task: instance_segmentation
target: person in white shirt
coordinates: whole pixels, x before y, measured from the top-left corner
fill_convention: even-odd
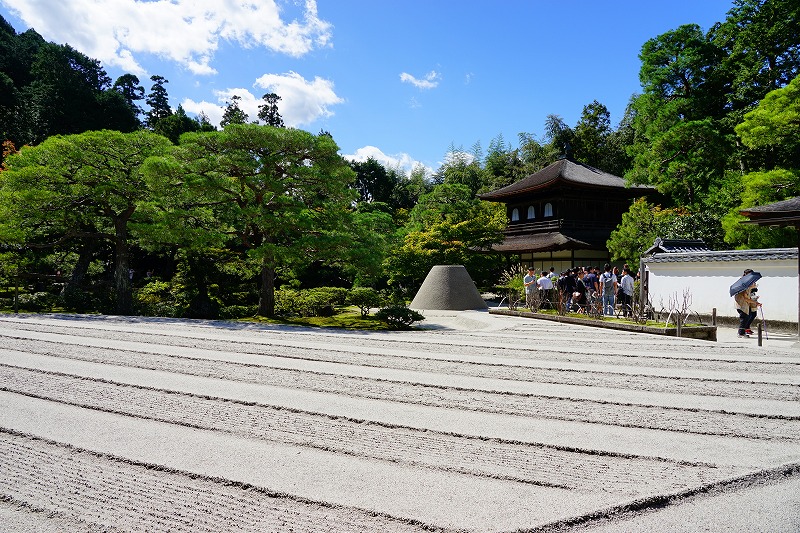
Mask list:
[[[634,280],[628,268],[623,268],[622,277],[619,283],[617,295],[619,302],[622,306],[623,316],[627,317],[628,315],[632,315],[632,309],[634,286]]]
[[[542,272],[541,277],[538,279],[537,284],[539,290],[549,290],[553,289],[553,283],[547,272]]]

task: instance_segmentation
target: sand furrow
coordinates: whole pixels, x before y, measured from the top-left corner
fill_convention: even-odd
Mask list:
[[[762,439],[797,439],[800,434],[800,419],[777,415],[752,415],[744,413],[718,412],[701,409],[642,404],[622,404],[618,402],[568,397],[558,397],[545,394],[520,394],[507,391],[493,391],[337,375],[214,360],[107,349],[66,346],[55,357],[65,357],[105,364],[118,365],[220,379],[339,394],[351,396],[439,407],[458,405],[460,409],[596,423],[713,435],[723,435]],[[54,346],[48,345],[41,351],[52,352]],[[786,406],[796,405],[787,401]]]
[[[117,528],[124,531],[188,531],[216,533],[222,531],[260,532],[267,531],[323,531],[338,532],[361,531],[421,531],[421,525],[355,509],[308,501],[253,487],[244,486],[221,479],[206,478],[115,458],[26,436],[0,432],[0,494],[10,495],[14,501],[104,528]]]
[[[0,520],[10,533],[27,532],[26,526],[45,533],[64,531],[417,531],[422,529],[472,531],[581,531],[600,521],[637,531],[639,511],[694,505],[714,496],[768,482],[782,487],[800,474],[800,359],[796,352],[729,341],[717,343],[655,337],[520,319],[507,320],[476,313],[469,329],[456,328],[402,333],[358,333],[227,322],[137,318],[27,315],[0,317]],[[743,515],[733,522],[736,530],[758,530],[758,523]],[[763,497],[796,504],[798,498],[776,499],[768,490]]]
[[[328,360],[350,357],[385,359],[393,362],[384,366],[426,364],[432,358],[432,364],[451,361],[493,366],[524,367],[525,363],[563,363],[604,366],[607,371],[622,367],[641,367],[643,372],[674,369],[696,371],[756,374],[795,375],[800,368],[800,358],[778,358],[755,354],[751,350],[728,346],[723,348],[707,343],[702,350],[703,358],[698,358],[695,351],[682,355],[680,349],[686,346],[676,346],[676,351],[665,352],[654,349],[649,344],[629,342],[622,350],[614,350],[595,343],[574,345],[559,337],[535,347],[484,344],[480,343],[468,344],[414,340],[413,335],[393,340],[389,335],[339,334],[335,335],[322,332],[311,338],[307,332],[283,331],[247,331],[246,335],[228,331],[193,331],[192,327],[178,335],[155,328],[125,331],[104,329],[23,322],[14,325],[14,329],[92,338],[111,338],[122,341],[136,341],[145,332],[151,342],[166,345],[267,354]],[[441,337],[449,341],[453,337]]]
[[[61,375],[0,366],[0,380],[5,390],[50,400],[123,414],[284,443],[309,446],[353,455],[522,482],[582,490],[601,490],[635,494],[666,486],[675,491],[733,476],[737,471],[729,467],[691,464],[652,458],[593,453],[589,450],[562,450],[549,446],[486,440],[404,428],[391,428],[377,424],[305,413],[264,405],[251,405],[211,398],[122,385]]]

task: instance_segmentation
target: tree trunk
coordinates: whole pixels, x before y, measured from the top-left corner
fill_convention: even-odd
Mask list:
[[[218,318],[219,308],[209,295],[209,287],[207,279],[207,270],[205,266],[211,260],[204,256],[197,256],[193,255],[187,259],[188,272],[187,273],[187,279],[191,281],[191,287],[194,293],[190,301],[190,305],[188,311],[188,318],[194,318],[209,319]]]
[[[96,238],[85,238],[81,247],[78,259],[68,280],[63,287],[61,294],[66,307],[79,311],[86,311],[89,305],[89,301],[84,290],[84,282],[90,266],[98,247],[98,242]]]
[[[261,282],[258,315],[272,318],[275,314],[275,270],[266,259],[262,261],[261,274]]]
[[[127,240],[127,219],[115,219],[115,257],[114,283],[115,291],[115,313],[119,315],[131,315],[133,306],[132,304],[131,283],[130,258],[130,252]]]

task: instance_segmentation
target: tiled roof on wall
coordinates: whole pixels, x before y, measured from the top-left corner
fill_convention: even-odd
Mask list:
[[[703,240],[685,239],[663,239],[659,237],[655,241],[652,247],[645,251],[642,255],[649,255],[659,253],[681,253],[707,251],[711,251]]]
[[[657,253],[649,257],[643,257],[644,263],[692,262],[719,262],[742,261],[777,260],[797,260],[798,256],[798,248],[773,248],[769,249],[737,250],[688,252],[678,253]]]

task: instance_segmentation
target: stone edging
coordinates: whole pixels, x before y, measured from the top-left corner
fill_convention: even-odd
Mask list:
[[[635,324],[624,324],[608,322],[603,320],[587,319],[515,310],[493,308],[488,310],[490,314],[533,318],[580,325],[640,333],[645,333],[670,336],[677,336],[677,329],[673,327],[667,328],[659,328]],[[681,337],[713,341],[717,341],[717,326],[683,326]]]

